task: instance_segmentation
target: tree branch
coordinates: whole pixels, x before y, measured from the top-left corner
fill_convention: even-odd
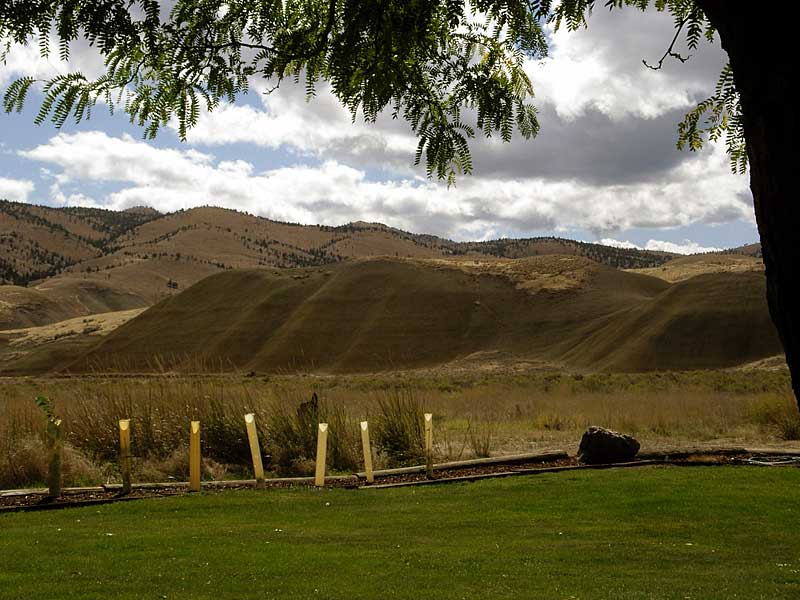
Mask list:
[[[648,68],[652,70],[660,70],[663,66],[664,61],[669,57],[675,58],[682,63],[687,62],[692,55],[682,56],[681,54],[674,51],[674,47],[682,30],[690,18],[686,16],[681,22],[677,28],[674,36],[671,42],[665,52],[656,65],[652,65],[647,62],[646,59],[642,59],[642,63]]]

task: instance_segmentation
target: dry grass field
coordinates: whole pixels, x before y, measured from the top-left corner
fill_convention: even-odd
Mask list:
[[[68,485],[114,481],[117,477],[117,419],[132,418],[136,479],[144,481],[186,478],[189,420],[202,421],[206,478],[249,476],[249,456],[242,416],[255,411],[270,468],[283,474],[308,474],[313,468],[313,452],[304,452],[302,424],[296,420],[298,406],[316,392],[321,400],[319,418],[330,422],[338,467],[342,472],[359,466],[356,421],[365,417],[375,424],[376,435],[386,418],[418,420],[424,410],[434,414],[436,459],[445,460],[553,449],[575,452],[581,434],[588,424],[599,424],[635,435],[646,449],[718,446],[800,448],[800,423],[786,370],[734,370],[639,374],[568,375],[555,372],[541,372],[522,375],[445,375],[421,372],[360,376],[274,376],[266,378],[223,375],[45,379],[7,379],[0,382],[0,488],[22,487],[43,482],[47,462],[42,439],[43,418],[32,400],[39,393],[54,399],[57,414],[65,419],[65,475]],[[396,456],[378,451],[377,465],[399,464]],[[277,464],[294,443],[296,452]]]

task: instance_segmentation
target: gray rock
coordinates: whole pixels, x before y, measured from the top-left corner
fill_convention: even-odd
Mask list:
[[[602,464],[631,461],[641,448],[639,442],[633,437],[597,426],[591,426],[583,433],[578,452],[580,462],[587,464]]]

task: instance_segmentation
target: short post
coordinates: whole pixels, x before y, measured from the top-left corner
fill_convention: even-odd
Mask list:
[[[122,479],[122,494],[130,494],[131,490],[131,470],[130,447],[130,419],[123,419],[119,421],[120,449],[120,468]]]
[[[425,413],[424,416],[425,450],[426,458],[426,475],[428,479],[433,479],[433,450],[432,413]]]
[[[60,497],[62,488],[62,432],[61,430],[62,420],[51,416],[47,421],[46,429],[50,456],[49,460],[47,480],[48,488],[48,498],[53,499]]]
[[[369,436],[368,424],[367,420],[360,423],[365,469],[367,483],[374,483],[374,478],[371,451]]]
[[[201,487],[200,478],[201,453],[200,442],[200,421],[192,421],[190,435],[190,455],[189,459],[190,479],[189,491],[200,491]]]
[[[256,480],[256,485],[260,487],[264,485],[264,474],[261,454],[257,430],[255,422],[255,416],[252,412],[244,416],[254,470],[254,476]]]
[[[315,486],[322,488],[325,484],[326,456],[327,452],[327,439],[328,423],[319,423],[318,428],[315,480]]]

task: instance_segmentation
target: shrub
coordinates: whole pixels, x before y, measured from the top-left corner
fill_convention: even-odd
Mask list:
[[[319,418],[318,406],[310,406],[302,403],[295,411],[288,410],[285,405],[281,403],[273,406],[271,411],[267,418],[267,435],[266,444],[270,454],[273,469],[281,476],[300,474],[307,475],[307,462],[314,460],[316,452],[316,442]],[[304,464],[303,473],[298,473],[295,469]]]
[[[752,418],[758,424],[772,430],[781,440],[800,440],[800,414],[792,398],[778,395],[768,395],[753,408]]]
[[[328,450],[328,462],[333,470],[343,472],[353,472],[358,470],[361,461],[360,444],[360,435],[357,429],[357,424],[342,407],[324,407],[324,417],[329,425]]]
[[[332,407],[319,402],[315,393],[310,401],[301,403],[293,410],[287,408],[283,403],[274,405],[267,419],[267,445],[270,451],[273,469],[281,476],[301,476],[313,474],[315,469],[318,429],[319,422],[328,422],[328,465],[335,471],[351,472],[357,469],[359,441],[355,423],[342,407]]]
[[[490,456],[494,445],[495,427],[492,423],[485,423],[474,425],[470,420],[467,431],[469,446],[473,453],[476,457],[485,458]]]
[[[47,480],[50,458],[47,446],[42,436],[29,436],[15,440],[9,444],[0,462],[0,489],[8,489],[38,487],[44,485]],[[63,451],[62,478],[64,486],[77,486],[93,484],[103,480],[106,474],[101,467],[92,463],[75,448],[69,444],[64,444]]]
[[[446,427],[442,427],[437,432],[435,436],[435,441],[438,441],[437,448],[441,457],[444,461],[459,461],[462,457],[466,446],[466,442],[463,436],[457,436],[455,432],[451,429]]]
[[[201,430],[204,436],[205,447],[204,454],[213,459],[232,464],[243,466],[251,464],[251,455],[245,427],[243,417],[239,415],[230,415],[225,413],[224,405],[221,399],[211,399],[210,404],[210,409]]]
[[[376,421],[375,436],[375,443],[378,450],[387,456],[391,464],[398,465],[406,465],[420,462],[424,457],[424,451],[423,410],[418,400],[408,391],[395,390],[378,399],[379,414]]]

